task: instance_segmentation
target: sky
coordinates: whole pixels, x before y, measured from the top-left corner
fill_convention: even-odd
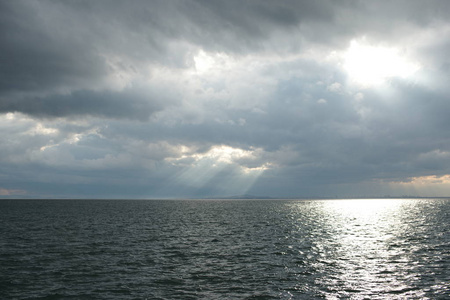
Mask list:
[[[223,197],[248,194],[269,197],[295,197],[450,196],[450,1],[288,1],[181,0],[167,1],[92,1],[0,0],[0,198],[188,198]]]

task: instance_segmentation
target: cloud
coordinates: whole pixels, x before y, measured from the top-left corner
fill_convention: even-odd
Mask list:
[[[325,1],[148,1],[71,1],[3,1],[0,5],[0,33],[2,70],[0,74],[0,152],[1,178],[4,191],[25,191],[34,197],[203,197],[249,193],[272,196],[330,196],[418,192],[413,186],[396,184],[418,178],[440,178],[450,173],[450,165],[446,163],[449,149],[448,52],[450,43],[446,37],[450,26],[446,16],[450,6],[446,1],[347,2]],[[393,56],[419,67],[406,76],[390,69]],[[364,75],[370,81],[378,74],[378,84],[355,84],[355,74]],[[353,72],[346,67],[349,53],[358,59]],[[434,186],[430,180],[422,180],[423,185]],[[360,44],[360,49],[352,48],[352,41]]]
[[[26,194],[26,191],[21,190],[17,190],[11,189],[0,188],[0,196],[9,196],[18,195],[22,195]]]
[[[167,95],[155,95],[148,91],[144,91],[136,89],[132,90],[127,89],[119,92],[103,91],[100,92],[80,90],[66,95],[52,95],[52,96],[29,98],[30,97],[6,99],[0,102],[0,112],[19,112],[38,117],[48,118],[63,117],[83,116],[87,115],[108,118],[125,118],[143,120],[147,120],[151,115],[160,110],[165,106],[175,103],[176,99],[167,99]]]

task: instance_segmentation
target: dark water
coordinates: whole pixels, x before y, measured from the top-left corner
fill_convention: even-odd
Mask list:
[[[0,201],[0,299],[272,299],[336,299],[340,298],[363,299],[450,299],[450,199],[418,199],[413,200],[327,200],[323,201],[263,200],[199,200],[177,201],[59,200]]]

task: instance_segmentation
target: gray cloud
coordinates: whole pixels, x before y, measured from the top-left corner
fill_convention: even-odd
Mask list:
[[[393,1],[389,2],[333,1],[99,1],[0,1],[0,69],[0,127],[3,135],[0,144],[0,191],[20,191],[30,197],[204,197],[250,193],[273,196],[331,196],[379,195],[401,193],[420,194],[420,186],[411,185],[417,177],[432,189],[436,183],[427,180],[450,174],[449,98],[448,77],[449,24],[447,17],[450,7],[448,1]],[[416,62],[420,69],[410,78],[391,76],[378,86],[359,86],[345,67],[345,54],[352,40],[369,46],[395,48],[401,57]],[[443,184],[442,189],[450,193],[450,187]]]
[[[3,100],[0,104],[0,112],[19,112],[38,117],[70,117],[86,115],[109,118],[124,118],[145,121],[155,112],[168,105],[174,104],[175,100],[169,99],[165,99],[166,95],[150,95],[138,90],[126,90],[118,92],[104,91],[100,92],[81,90],[67,95],[53,95],[44,97],[26,98],[19,99],[15,98]]]

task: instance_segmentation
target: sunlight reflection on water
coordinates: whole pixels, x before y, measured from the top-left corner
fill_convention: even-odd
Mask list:
[[[425,294],[415,287],[425,274],[421,274],[420,269],[424,262],[425,256],[419,256],[416,252],[423,251],[423,244],[414,243],[423,239],[422,230],[426,225],[422,216],[414,216],[414,207],[415,203],[410,200],[392,199],[364,199],[362,200],[335,200],[317,201],[315,204],[312,235],[315,236],[317,250],[320,257],[316,263],[316,267],[323,276],[316,278],[316,283],[329,287],[321,292],[328,300],[357,294],[368,299],[384,298],[387,293],[394,297],[399,293],[403,297],[421,298]],[[291,206],[295,210],[295,205]]]

